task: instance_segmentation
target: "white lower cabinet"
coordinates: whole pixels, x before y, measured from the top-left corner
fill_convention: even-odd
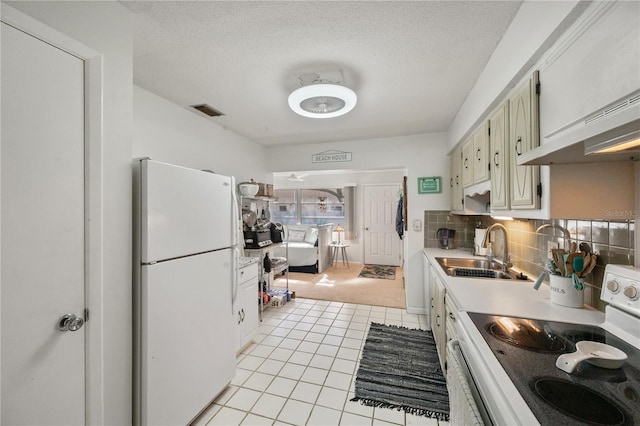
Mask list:
[[[434,266],[430,265],[430,294],[431,304],[430,308],[431,322],[431,327],[434,337],[443,374],[446,376],[446,346],[447,340],[446,336],[445,305],[445,297],[446,291],[444,286],[434,269]]]
[[[446,349],[447,344],[450,340],[457,339],[458,333],[457,334],[456,324],[458,320],[458,316],[459,308],[455,303],[450,295],[445,296],[445,327],[446,330],[445,347],[443,350],[446,354],[445,359],[446,357],[445,367],[448,367],[450,365],[449,358],[449,353]]]
[[[258,313],[259,309],[258,298],[258,263],[254,263],[239,269],[238,275],[238,283],[237,292],[233,309],[237,326],[236,343],[236,352],[241,351],[245,346],[251,342],[258,330],[259,324],[259,320]]]

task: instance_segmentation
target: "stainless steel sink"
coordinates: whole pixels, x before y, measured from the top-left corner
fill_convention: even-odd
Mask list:
[[[472,268],[477,268],[497,270],[502,270],[502,265],[498,262],[491,260],[487,259],[465,258],[447,258],[437,257],[436,259],[441,266],[445,269],[449,267]]]
[[[502,265],[498,262],[486,259],[462,258],[436,258],[436,259],[445,272],[450,276],[473,278],[492,279],[510,279],[528,280],[527,275],[517,274],[511,270],[504,272],[502,269]]]

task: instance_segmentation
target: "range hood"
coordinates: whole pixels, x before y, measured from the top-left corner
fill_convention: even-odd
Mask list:
[[[523,154],[518,159],[518,165],[540,165],[619,161],[631,161],[640,159],[640,102],[640,90],[631,95],[590,115],[585,119],[566,127],[553,132],[543,138],[543,142],[541,146]],[[629,142],[636,140],[635,146],[630,146]]]

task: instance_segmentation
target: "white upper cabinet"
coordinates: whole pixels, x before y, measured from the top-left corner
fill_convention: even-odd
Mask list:
[[[489,141],[488,132],[488,123],[486,122],[480,126],[473,135],[473,179],[474,183],[478,183],[486,181],[490,179]]]
[[[462,165],[462,175],[463,187],[466,188],[475,184],[487,181],[490,177],[488,153],[489,149],[488,128],[488,124],[484,123],[470,136],[463,146],[462,150],[463,154]]]
[[[508,147],[509,124],[508,117],[509,105],[506,101],[501,108],[490,118],[489,123],[490,134],[489,137],[490,141],[491,187],[491,206],[492,210],[502,210],[509,209],[509,154]]]
[[[463,189],[461,172],[462,170],[462,150],[459,148],[452,153],[451,158],[450,200],[450,209],[454,212],[460,212],[464,209],[463,200]]]
[[[528,80],[520,89],[516,90],[509,100],[509,138],[510,198],[511,209],[538,209],[540,205],[540,198],[537,190],[539,182],[539,166],[517,166],[518,157],[539,145],[538,102],[538,95],[536,94],[537,76],[537,71],[533,78]]]
[[[464,188],[470,186],[474,183],[473,178],[474,178],[473,167],[473,136],[464,143],[462,150],[462,184]]]

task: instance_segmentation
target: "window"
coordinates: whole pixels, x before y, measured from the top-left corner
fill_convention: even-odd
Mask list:
[[[281,223],[285,225],[321,225],[330,223],[342,225],[346,230],[345,238],[349,238],[352,234],[354,209],[353,207],[354,191],[353,187],[341,188],[303,189],[285,189],[275,190],[275,200],[272,216],[272,221]]]

